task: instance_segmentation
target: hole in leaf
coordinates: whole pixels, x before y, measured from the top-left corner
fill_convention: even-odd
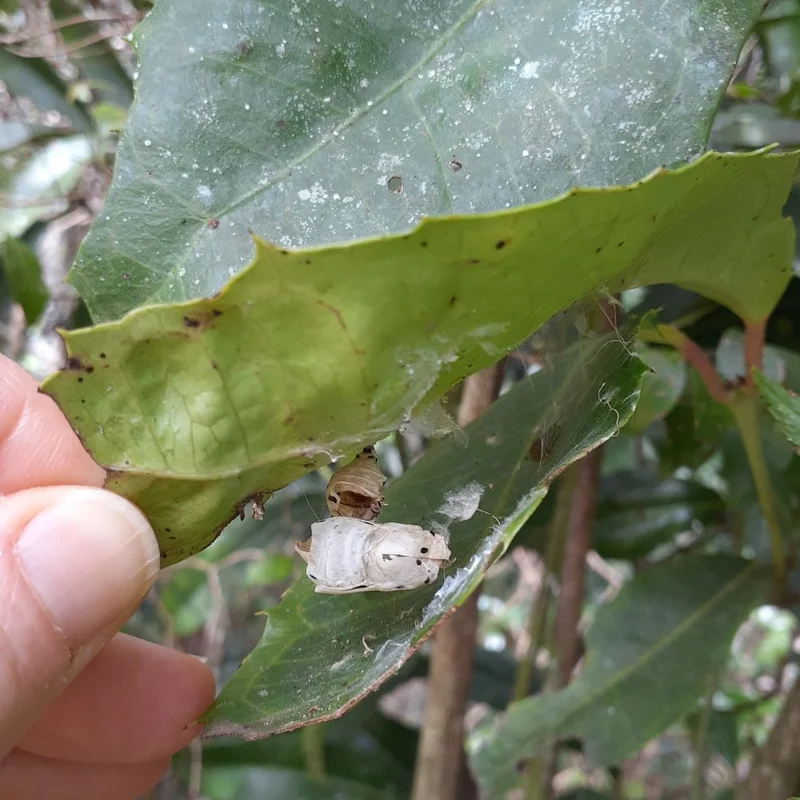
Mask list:
[[[390,192],[397,194],[402,194],[404,186],[402,177],[399,175],[392,175],[387,182],[387,187]]]

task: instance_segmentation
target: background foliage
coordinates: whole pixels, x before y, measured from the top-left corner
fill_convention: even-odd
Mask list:
[[[504,790],[575,798],[769,797],[743,779],[749,766],[779,746],[767,738],[796,692],[800,411],[800,291],[779,210],[793,177],[792,157],[705,160],[647,184],[526,207],[576,186],[605,187],[639,183],[656,166],[680,167],[708,147],[738,151],[799,145],[800,5],[795,1],[703,3],[473,3],[445,0],[391,14],[395,4],[159,3],[128,43],[128,35],[150,7],[119,3],[5,1],[0,75],[0,346],[41,379],[67,364],[57,329],[120,320],[70,336],[73,360],[49,385],[96,455],[118,471],[115,488],[134,496],[153,476],[127,473],[130,443],[108,436],[115,414],[137,433],[128,395],[107,394],[100,351],[154,392],[166,385],[162,334],[189,330],[185,380],[192,393],[209,391],[211,371],[230,369],[242,350],[318,384],[340,418],[324,423],[309,396],[287,391],[314,426],[293,423],[281,447],[322,434],[323,444],[269,463],[272,477],[223,498],[219,476],[179,464],[174,472],[212,498],[182,530],[195,553],[247,495],[275,488],[262,520],[237,519],[207,548],[166,570],[127,628],[136,634],[205,655],[226,688],[209,716],[217,733],[295,730],[257,741],[213,738],[178,756],[157,797],[404,798],[411,794],[430,646],[421,642],[433,623],[483,581],[464,742],[476,784],[491,798]],[[290,548],[323,512],[329,461],[379,437],[378,452],[390,476],[385,518],[448,527],[457,563],[431,592],[323,599],[313,595]],[[343,356],[319,314],[302,317],[290,301],[269,337],[243,323],[248,302],[269,303],[287,263],[296,277],[309,258],[322,259],[333,278],[314,289],[336,305],[368,355],[368,374],[393,397],[392,413],[379,418],[354,411],[351,371],[337,396],[333,389]],[[560,663],[557,592],[567,531],[561,511],[581,493],[574,468],[555,474],[603,442],[577,640],[583,660],[566,688],[554,681]],[[462,396],[458,379],[504,355],[501,399],[463,434],[426,404],[447,389],[443,405],[454,416]],[[222,294],[238,321],[216,340],[193,316],[204,304],[160,306],[119,319],[142,305],[209,297],[254,257],[249,228],[276,245]],[[424,346],[429,320],[443,317],[454,295],[465,304],[433,358]],[[465,287],[462,263],[485,248],[497,270]],[[471,512],[453,512],[447,500],[472,483],[481,487]],[[511,210],[510,214],[429,222],[404,239],[422,216]],[[243,456],[217,428],[222,447],[207,454],[241,468]],[[762,322],[766,344],[754,384],[748,368]],[[607,245],[606,267],[588,271],[589,254]],[[412,256],[410,245],[431,236],[425,259]],[[542,250],[513,249],[526,231]],[[785,212],[800,213],[797,190],[791,186]],[[248,388],[232,404],[244,412],[255,394]],[[387,232],[398,237],[346,245],[353,239]],[[243,413],[249,440],[263,423]],[[90,225],[69,284],[63,280]],[[183,430],[199,421],[172,409]],[[145,410],[142,420],[164,422],[159,410]],[[165,543],[170,525],[152,511]],[[216,366],[197,370],[207,348]],[[279,253],[334,242],[336,248]],[[227,512],[208,525],[215,502]],[[137,325],[144,346],[127,344]],[[622,324],[654,309],[640,326]],[[800,792],[800,773],[783,797]],[[224,426],[230,414],[201,423]]]

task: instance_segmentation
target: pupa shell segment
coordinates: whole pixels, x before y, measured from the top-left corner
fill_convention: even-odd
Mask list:
[[[306,574],[316,585],[316,593],[339,594],[372,591],[394,591],[411,589],[431,583],[437,579],[440,567],[450,558],[450,551],[443,537],[417,526],[398,523],[373,523],[353,518],[333,517],[311,525],[312,536],[310,542],[297,543],[295,549],[307,564]]]
[[[364,448],[351,463],[335,471],[326,488],[326,503],[331,515],[372,521],[379,515],[383,502],[383,487],[387,479],[380,467],[374,448],[370,446]]]

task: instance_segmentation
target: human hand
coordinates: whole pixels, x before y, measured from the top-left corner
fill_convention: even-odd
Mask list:
[[[194,722],[214,697],[214,682],[210,670],[194,657],[117,633],[156,579],[159,565],[159,550],[149,523],[131,503],[101,488],[105,472],[90,459],[52,399],[38,393],[35,381],[19,366],[0,355],[0,800],[128,800],[152,789],[167,768],[170,755],[187,745],[200,731]]]

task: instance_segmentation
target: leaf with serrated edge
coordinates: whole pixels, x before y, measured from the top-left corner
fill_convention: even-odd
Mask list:
[[[785,437],[796,449],[800,449],[800,396],[791,393],[780,384],[754,369],[754,380],[765,401],[767,408]]]
[[[450,608],[463,602],[546,494],[548,483],[571,462],[617,432],[633,411],[645,366],[631,354],[632,341],[628,333],[623,340],[612,334],[570,351],[560,359],[553,373],[540,373],[518,383],[466,430],[468,446],[454,440],[440,440],[407,472],[386,489],[386,507],[379,520],[417,524],[436,532],[447,531],[454,562],[435,585],[405,592],[332,596],[315,594],[312,582],[301,576],[275,608],[270,610],[263,638],[222,691],[208,715],[210,734],[235,734],[251,737],[268,735],[341,714],[397,670]],[[532,455],[531,444],[540,440],[544,429],[547,446]]]
[[[519,782],[516,766],[552,740],[574,736],[582,737],[589,762],[596,765],[614,765],[694,708],[707,688],[707,680],[726,665],[734,632],[752,609],[768,599],[770,576],[767,567],[728,555],[690,555],[650,567],[622,589],[614,602],[600,610],[587,635],[587,656],[582,672],[566,689],[514,703],[472,758],[474,769],[486,797],[497,798]]]
[[[703,151],[712,119],[741,47],[761,11],[762,1],[639,0],[609,4],[595,0],[429,0],[411,7],[407,0],[297,3],[293,0],[161,0],[133,34],[139,58],[136,98],[117,152],[114,180],[103,211],[88,236],[70,278],[97,321],[116,318],[141,305],[210,296],[251,259],[247,229],[285,247],[297,248],[411,229],[423,216],[490,211],[554,197],[574,186],[620,185],[639,179],[658,166],[683,164]]]
[[[790,278],[794,226],[780,214],[797,162],[797,155],[708,155],[675,172],[660,172],[633,187],[574,191],[556,200],[502,213],[427,220],[411,233],[314,250],[284,251],[257,240],[255,261],[215,298],[140,309],[119,321],[66,334],[69,366],[43,386],[61,407],[95,459],[110,470],[109,488],[135,501],[150,517],[168,565],[205,547],[253,494],[269,493],[337,456],[346,456],[396,430],[414,411],[425,407],[459,379],[497,360],[554,314],[597,289],[670,282],[704,293],[751,321],[766,318]]]

